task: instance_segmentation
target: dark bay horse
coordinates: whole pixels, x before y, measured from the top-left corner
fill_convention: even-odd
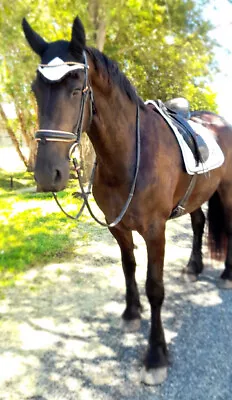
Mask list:
[[[148,384],[159,384],[166,378],[168,361],[166,344],[161,319],[161,309],[164,298],[163,269],[165,246],[165,227],[173,209],[184,196],[189,185],[190,177],[183,169],[182,160],[178,144],[171,130],[161,116],[143,103],[126,77],[118,68],[116,63],[97,50],[86,46],[84,29],[80,20],[76,18],[73,24],[71,41],[59,41],[48,43],[32,29],[24,18],[23,27],[26,38],[31,47],[41,57],[41,63],[37,71],[37,75],[32,87],[38,103],[39,123],[40,128],[36,135],[39,141],[35,171],[35,178],[40,190],[57,192],[64,189],[69,178],[69,151],[76,139],[75,132],[86,131],[94,147],[97,157],[97,165],[93,188],[94,198],[105,216],[107,222],[113,221],[120,213],[127,199],[134,177],[136,161],[136,127],[139,123],[141,138],[140,163],[134,195],[126,213],[119,224],[108,228],[120,246],[122,263],[126,285],[126,307],[122,316],[125,327],[132,330],[139,327],[141,316],[141,305],[135,277],[136,264],[133,252],[134,248],[132,230],[137,231],[145,240],[148,257],[146,291],[151,309],[151,327],[148,348],[144,362],[142,381]],[[224,250],[226,261],[221,281],[225,287],[232,288],[232,129],[220,116],[207,112],[196,112],[193,117],[209,128],[214,135],[225,155],[224,164],[207,175],[198,175],[194,189],[186,205],[186,213],[190,213],[194,236],[192,252],[185,273],[191,278],[196,278],[203,268],[201,249],[205,218],[200,206],[208,200],[208,215],[211,244],[218,256]]]

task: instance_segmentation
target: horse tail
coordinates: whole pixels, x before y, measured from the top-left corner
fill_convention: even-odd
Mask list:
[[[225,260],[225,258],[227,247],[227,240],[225,222],[226,224],[223,205],[219,196],[217,190],[208,201],[208,211],[207,215],[208,221],[208,245],[210,252],[212,258],[219,261]]]

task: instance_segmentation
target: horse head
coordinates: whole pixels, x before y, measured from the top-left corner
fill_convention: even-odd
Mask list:
[[[67,183],[69,176],[69,162],[70,150],[77,141],[81,131],[86,129],[90,116],[90,108],[85,106],[86,101],[90,100],[90,89],[88,85],[88,71],[87,58],[85,52],[85,31],[80,20],[77,16],[73,23],[71,41],[60,40],[49,43],[42,38],[39,34],[34,31],[25,18],[22,23],[25,36],[30,46],[34,52],[40,56],[40,63],[37,69],[37,75],[32,85],[32,89],[35,95],[38,107],[39,129],[36,134],[36,139],[38,142],[38,149],[35,168],[35,178],[41,191],[58,191],[64,189]]]

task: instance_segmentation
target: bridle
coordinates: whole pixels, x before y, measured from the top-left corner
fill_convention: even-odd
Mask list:
[[[89,83],[88,76],[88,71],[89,67],[87,61],[86,53],[83,51],[84,63],[70,62],[65,63],[74,66],[78,69],[84,70],[84,78],[83,87],[82,91],[81,98],[80,110],[77,122],[75,125],[75,133],[59,130],[53,130],[41,129],[36,132],[35,136],[35,140],[39,142],[60,142],[73,143],[69,151],[69,158],[71,158],[71,155],[74,150],[76,146],[80,144],[81,137],[83,126],[83,120],[85,108],[86,103],[89,95],[90,103],[90,112],[89,125],[91,125],[92,120],[95,109],[92,89]],[[41,72],[41,67],[48,67],[53,68],[53,64],[52,66],[41,64],[39,66]]]
[[[88,196],[91,192],[97,162],[95,159],[87,192],[86,193],[82,181],[80,171],[76,157],[74,155],[75,148],[80,145],[81,138],[83,127],[83,121],[85,108],[88,97],[90,106],[89,126],[91,125],[93,116],[96,112],[94,101],[93,91],[90,85],[88,77],[88,70],[89,68],[85,51],[83,51],[84,63],[68,62],[65,64],[73,65],[75,69],[80,69],[84,70],[84,79],[81,99],[80,110],[77,122],[75,126],[75,133],[58,130],[49,130],[41,129],[36,132],[35,137],[35,141],[45,143],[48,142],[63,142],[72,144],[69,150],[69,159],[72,160],[77,176],[81,190],[81,195],[83,199],[83,203],[80,210],[76,216],[74,217],[66,212],[60,204],[56,194],[53,192],[54,199],[64,214],[69,218],[77,220],[80,216],[86,206],[92,218],[102,226],[110,227],[114,227],[121,221],[129,206],[133,197],[137,180],[140,163],[140,123],[139,106],[137,103],[136,114],[136,162],[134,176],[129,195],[118,217],[114,221],[109,224],[101,221],[94,215],[89,204]],[[51,67],[48,65],[40,64],[39,68],[44,67]]]

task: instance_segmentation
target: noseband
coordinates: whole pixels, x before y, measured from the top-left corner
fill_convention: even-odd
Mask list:
[[[75,126],[75,133],[59,130],[41,129],[36,132],[35,136],[35,140],[42,143],[51,142],[60,142],[73,143],[69,151],[69,159],[76,146],[80,143],[83,126],[83,119],[84,115],[85,107],[88,97],[90,101],[90,112],[89,125],[91,125],[92,120],[93,116],[94,106],[93,92],[91,87],[88,81],[88,69],[89,67],[87,61],[86,53],[83,52],[84,59],[84,63],[68,62],[61,64],[64,65],[71,65],[71,69],[79,69],[84,70],[84,80],[81,98],[80,110],[79,115],[77,122]],[[52,65],[52,63],[47,65],[41,64],[38,69],[43,75],[43,71],[42,67],[50,68],[59,67],[59,65]]]

